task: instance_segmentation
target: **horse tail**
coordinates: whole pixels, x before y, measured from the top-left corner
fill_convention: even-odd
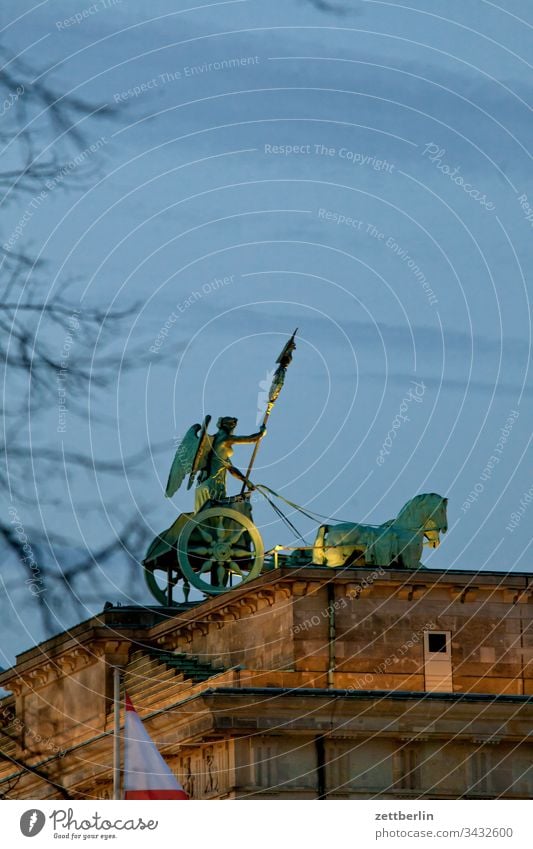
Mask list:
[[[325,536],[329,528],[327,525],[321,525],[318,530],[317,536],[313,548],[313,563],[320,565],[326,565],[325,542]]]

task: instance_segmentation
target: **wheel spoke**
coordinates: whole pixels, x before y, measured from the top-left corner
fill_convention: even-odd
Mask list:
[[[191,545],[189,549],[190,553],[195,556],[200,556],[209,554],[211,552],[211,548],[209,547],[198,545]]]
[[[227,562],[231,571],[235,573],[241,577],[244,577],[242,572],[240,568],[235,561],[231,560]]]
[[[212,533],[209,533],[201,523],[196,524],[196,529],[205,542],[209,544],[213,542],[213,537]]]
[[[199,571],[199,574],[202,574],[206,572],[211,570],[211,569],[214,565],[216,561],[212,558],[211,558],[203,564]]]
[[[233,574],[237,584],[248,581],[257,576],[261,570],[263,550],[261,538],[257,529],[238,511],[227,508],[208,508],[202,515],[191,516],[180,535],[179,543],[176,547],[179,567],[176,578],[180,577],[206,594],[215,595],[231,589]],[[158,588],[158,600],[164,599],[164,591]],[[155,588],[156,583],[152,575],[151,580]]]
[[[227,540],[228,544],[233,547],[241,538],[246,529],[243,525],[239,529],[232,531],[233,535],[229,540]]]
[[[225,517],[221,515],[217,517],[217,524],[216,531],[217,541],[222,541],[227,530],[227,529],[224,525],[224,519]]]

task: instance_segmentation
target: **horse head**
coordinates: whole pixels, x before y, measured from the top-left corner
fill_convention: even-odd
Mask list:
[[[440,533],[446,533],[448,529],[447,516],[447,507],[448,499],[435,493],[419,494],[405,504],[394,523],[397,526],[416,531],[421,531],[428,546],[434,548],[438,547],[440,543]]]

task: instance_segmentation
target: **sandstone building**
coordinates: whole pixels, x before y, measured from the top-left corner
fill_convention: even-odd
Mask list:
[[[483,572],[307,567],[282,567],[219,596],[174,608],[114,607],[18,656],[16,665],[0,675],[0,686],[11,693],[0,701],[0,794],[8,798],[110,798],[112,790],[112,666],[123,667],[125,687],[164,757],[193,798],[333,799],[378,798],[529,798],[533,792],[533,628],[533,582],[530,575]]]

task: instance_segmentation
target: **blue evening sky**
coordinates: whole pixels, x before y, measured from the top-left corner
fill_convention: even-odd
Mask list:
[[[85,423],[68,412],[65,433],[57,433],[57,409],[31,420],[32,443],[87,451],[102,460],[136,452],[148,441],[168,443],[168,452],[146,457],[144,476],[77,476],[60,469],[58,505],[37,509],[45,479],[29,482],[36,501],[34,520],[71,535],[81,550],[111,538],[115,528],[103,505],[113,501],[156,534],[192,505],[192,494],[181,490],[170,503],[163,495],[175,438],[204,415],[237,415],[241,434],[255,430],[261,389],[287,336],[299,326],[299,344],[252,476],[313,511],[347,520],[379,523],[395,516],[406,501],[419,492],[436,492],[449,497],[449,533],[423,561],[432,568],[531,570],[532,479],[529,275],[533,256],[527,202],[533,207],[531,168],[531,4],[525,0],[412,0],[408,3],[338,0],[339,15],[304,0],[237,0],[210,3],[179,0],[59,0],[38,3],[4,0],[0,17],[3,44],[43,72],[53,88],[120,108],[116,120],[85,124],[89,143],[97,143],[68,191],[51,190],[20,236],[20,245],[45,257],[50,292],[76,277],[70,296],[85,303],[117,309],[140,305],[115,342],[117,351],[148,350],[147,364],[134,375],[117,373],[109,393],[88,398]],[[14,564],[4,605],[13,605],[4,664],[43,636],[26,588],[16,585]],[[138,584],[124,584],[124,567],[119,563],[92,578],[82,599],[88,617],[108,600],[149,601],[139,570]],[[267,544],[295,542],[266,505],[256,503],[253,513]],[[25,195],[2,214],[1,235],[5,242],[32,199]],[[312,521],[290,514],[310,542],[316,529]],[[236,449],[235,464],[246,468],[250,450]],[[76,621],[58,614],[57,631]],[[55,136],[39,137],[42,155]],[[84,508],[93,498],[102,502],[97,511]],[[167,321],[168,336],[155,341]],[[405,418],[392,429],[401,409]]]

